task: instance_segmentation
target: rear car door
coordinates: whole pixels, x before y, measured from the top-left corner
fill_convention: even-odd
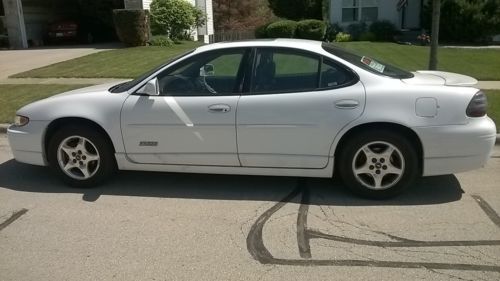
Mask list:
[[[242,166],[251,167],[300,168],[323,168],[328,164],[330,148],[334,138],[343,127],[361,115],[365,101],[365,91],[356,74],[339,64],[320,55],[290,48],[257,48],[255,52],[252,80],[249,92],[241,96],[238,106],[237,117],[237,129],[238,153]]]

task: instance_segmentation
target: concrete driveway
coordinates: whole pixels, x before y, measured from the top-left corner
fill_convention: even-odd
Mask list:
[[[106,44],[83,45],[65,46],[56,46],[52,47],[17,50],[6,50],[0,51],[0,80],[8,78],[11,75],[37,68],[83,56],[102,51],[120,48],[122,45],[118,43],[108,43]]]

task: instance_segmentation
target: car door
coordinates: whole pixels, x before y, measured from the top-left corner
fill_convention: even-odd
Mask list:
[[[165,70],[156,77],[158,82],[159,96],[147,96],[132,94],[125,102],[122,111],[122,133],[127,156],[135,163],[194,165],[240,166],[237,154],[235,121],[237,104],[240,94],[245,65],[250,50],[240,48],[205,52],[186,59]]]
[[[237,131],[239,158],[242,166],[251,167],[304,168],[324,168],[328,163],[330,147],[337,133],[346,125],[361,115],[365,101],[365,91],[356,74],[338,63],[316,54],[287,48],[258,48],[255,56],[250,91],[242,96],[238,104],[237,119]]]

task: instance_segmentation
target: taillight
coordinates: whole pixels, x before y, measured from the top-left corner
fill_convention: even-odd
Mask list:
[[[481,117],[485,115],[486,115],[487,107],[487,98],[484,92],[480,91],[476,93],[470,102],[466,110],[466,112],[467,116],[472,117]]]

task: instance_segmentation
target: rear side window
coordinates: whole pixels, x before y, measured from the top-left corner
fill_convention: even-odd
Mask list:
[[[272,92],[287,92],[313,90],[318,86],[318,74],[320,59],[321,57],[293,51],[267,48],[263,48],[258,50],[256,55],[253,84],[253,92],[257,93]]]
[[[357,78],[351,71],[340,65],[319,55],[298,50],[274,48],[259,48],[256,53],[254,70],[252,82],[252,90],[253,94],[302,92],[328,89],[346,86],[351,83],[356,82]]]
[[[321,70],[320,88],[330,88],[342,86],[353,82],[356,78],[353,73],[347,70],[336,63],[326,59],[323,59]]]

